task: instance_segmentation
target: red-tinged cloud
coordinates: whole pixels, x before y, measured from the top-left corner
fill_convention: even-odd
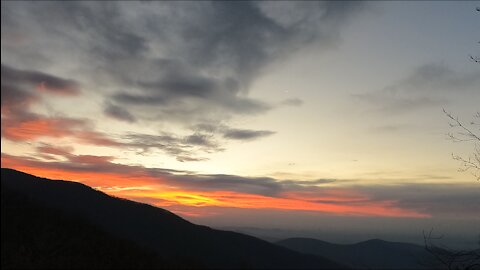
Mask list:
[[[74,148],[70,147],[56,147],[46,144],[41,146],[37,147],[37,151],[43,159],[48,156],[52,157],[46,159],[53,160],[61,160],[61,158],[65,159],[73,163],[82,164],[97,164],[108,163],[114,160],[114,157],[110,156],[83,155],[76,155],[72,154]]]
[[[31,119],[16,119],[14,118],[2,119],[2,137],[14,141],[33,141],[43,137],[61,138],[74,135],[76,131],[84,125],[85,121],[76,119],[66,118],[42,118],[37,115],[31,115]]]
[[[91,125],[87,119],[79,119],[67,117],[50,117],[32,112],[30,107],[34,104],[42,102],[40,96],[32,89],[36,80],[44,79],[49,81],[49,84],[42,83],[40,88],[37,89],[59,95],[72,94],[77,93],[76,90],[58,90],[61,89],[77,89],[77,83],[70,80],[66,80],[56,77],[44,74],[38,74],[33,71],[20,71],[2,65],[2,87],[1,91],[2,97],[1,109],[2,114],[1,131],[2,138],[18,142],[31,142],[49,137],[56,138],[73,137],[78,141],[83,143],[104,146],[122,146],[122,144],[106,136],[105,134],[91,130]]]
[[[3,138],[13,141],[20,142],[30,142],[38,140],[42,138],[61,138],[70,137],[81,143],[102,146],[122,147],[127,145],[108,137],[106,134],[99,132],[90,130],[89,120],[83,119],[79,119],[64,117],[46,117],[38,114],[28,113],[22,115],[18,114],[12,115],[2,118],[1,128],[2,126],[1,134]]]
[[[60,156],[66,156],[70,155],[73,151],[74,150],[73,147],[67,146],[62,147],[60,146],[55,147],[47,144],[36,147],[38,148],[37,149],[37,152],[44,154]]]
[[[120,135],[121,141],[107,134],[95,131],[90,120],[86,118],[78,119],[65,116],[59,117],[53,117],[35,113],[32,105],[41,104],[47,95],[66,96],[79,95],[79,82],[32,70],[20,70],[2,64],[2,138],[17,142],[40,142],[45,138],[69,138],[79,143],[100,146],[125,148],[129,150],[142,152],[159,151],[174,157],[181,162],[203,161],[208,159],[197,155],[208,153],[223,151],[217,141],[213,139],[213,135],[205,132],[195,132],[189,135],[179,135],[172,133],[151,134],[129,133]],[[127,122],[136,122],[135,117],[123,107],[107,102],[108,106],[104,112],[109,116]],[[228,133],[236,133],[228,138],[251,140],[274,133],[265,131],[230,129]]]
[[[306,192],[290,180],[287,186],[282,185],[282,181],[266,178],[248,178],[223,175],[200,175],[184,172],[177,172],[161,169],[154,169],[114,163],[112,157],[106,156],[76,155],[66,148],[56,149],[51,146],[44,146],[38,150],[40,154],[48,154],[62,157],[66,161],[43,161],[33,158],[28,158],[2,154],[1,166],[16,169],[42,177],[78,181],[94,187],[113,195],[144,202],[174,210],[180,206],[193,207],[229,207],[247,209],[297,210],[345,215],[404,217],[427,218],[430,214],[415,207],[401,207],[398,199],[390,199],[374,200],[371,195],[350,188],[312,187],[310,192]],[[196,208],[190,208],[190,215],[195,215],[191,210]],[[265,190],[269,188],[277,192]],[[256,184],[260,188],[253,188]]]
[[[83,183],[90,186],[96,186],[100,185],[111,186],[115,186],[121,183],[125,186],[144,185],[148,185],[154,183],[160,184],[162,180],[158,177],[154,178],[150,177],[142,171],[131,167],[127,174],[121,165],[111,165],[87,163],[62,162],[58,161],[47,162],[43,162],[33,158],[18,157],[5,154],[2,153],[1,160],[1,168],[11,168],[38,176],[53,179],[69,180]],[[81,157],[79,161],[83,159]]]
[[[99,146],[118,146],[116,147],[126,146],[126,144],[107,137],[105,134],[98,132],[87,130],[83,130],[75,134],[75,138],[80,142]]]
[[[74,137],[82,142],[90,144],[110,146],[119,146],[118,142],[108,138],[103,134],[90,130],[87,119],[78,119],[66,117],[50,117],[32,112],[31,108],[33,104],[40,103],[42,100],[39,91],[54,95],[67,96],[77,95],[80,93],[79,84],[75,81],[36,71],[16,69],[2,64],[1,69],[2,84],[1,89],[2,100],[1,107],[2,116],[1,131],[2,137],[11,141],[30,142],[47,137],[53,138]]]
[[[147,197],[152,198],[149,202],[160,207],[169,207],[175,205],[181,205],[199,207],[215,206],[218,207],[229,207],[251,209],[257,209],[262,208],[266,209],[311,211],[327,213],[332,213],[340,215],[380,216],[389,217],[428,217],[428,214],[420,213],[414,210],[400,208],[395,205],[396,201],[378,201],[366,200],[354,204],[344,203],[342,198],[329,203],[319,203],[306,200],[299,198],[294,199],[288,198],[282,198],[240,193],[227,191],[201,192],[188,190],[172,191],[136,191],[129,190],[113,193],[134,199],[139,199]],[[316,199],[320,201],[325,199],[320,196]],[[153,200],[158,197],[158,201]]]
[[[69,159],[71,162],[75,162],[83,164],[91,164],[104,163],[112,161],[114,158],[110,156],[104,156],[84,155],[76,155],[78,156],[74,156]]]

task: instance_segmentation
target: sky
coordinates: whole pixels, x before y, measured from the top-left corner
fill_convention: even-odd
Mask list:
[[[9,2],[1,2],[1,165],[43,177],[81,182],[106,193],[166,208],[193,222],[215,226],[240,226],[310,230],[318,228],[369,237],[403,235],[420,236],[421,230],[433,228],[473,243],[480,227],[480,183],[468,172],[459,172],[460,163],[452,158],[452,154],[468,158],[474,151],[475,144],[471,141],[456,143],[448,139],[448,133],[460,135],[442,109],[470,125],[480,109],[480,65],[469,58],[480,54],[480,15],[475,1],[271,2],[105,2]]]

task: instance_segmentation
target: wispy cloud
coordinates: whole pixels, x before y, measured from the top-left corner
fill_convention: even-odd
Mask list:
[[[268,208],[284,210],[303,210],[345,215],[387,216],[394,217],[470,217],[478,212],[480,203],[477,190],[470,185],[458,185],[416,184],[412,183],[400,185],[356,185],[354,181],[337,187],[335,179],[299,180],[281,180],[268,177],[249,177],[220,174],[202,174],[186,171],[176,171],[159,168],[147,168],[140,166],[115,163],[115,159],[110,156],[78,155],[73,153],[73,148],[48,145],[40,145],[37,149],[38,157],[25,157],[2,154],[2,167],[15,168],[46,177],[79,181],[117,195],[144,201],[165,207],[188,206],[208,206],[246,208]],[[131,186],[140,187],[140,189],[122,188]],[[43,158],[42,155],[47,155],[54,158]]]
[[[219,144],[211,135],[195,133],[187,136],[179,136],[173,133],[169,133],[163,132],[162,134],[158,135],[135,133],[130,133],[122,136],[122,141],[124,146],[139,151],[144,154],[152,151],[159,150],[169,155],[176,157],[177,160],[181,162],[196,161],[202,161],[208,159],[199,155],[203,154],[222,151],[224,150],[219,145]]]
[[[104,113],[108,116],[115,119],[122,121],[129,122],[134,123],[132,122],[136,122],[136,119],[129,111],[122,107],[111,103],[107,103],[106,105],[105,103]]]
[[[257,130],[237,129],[227,129],[223,134],[224,138],[238,140],[250,140],[259,138],[269,136],[275,133],[276,132],[265,130]]]
[[[41,3],[11,2],[2,4],[2,38],[9,41],[2,44],[2,53],[9,56],[4,60],[6,64],[36,69],[54,67],[62,73],[72,75],[103,99],[104,114],[115,119],[132,123],[136,120],[151,122],[171,122],[186,127],[197,124],[225,121],[240,115],[257,115],[271,110],[275,105],[263,100],[248,97],[250,86],[271,63],[285,59],[295,51],[315,42],[319,48],[329,48],[338,42],[339,33],[344,25],[364,8],[365,2],[358,1],[337,3],[329,2],[303,2],[294,4],[285,2],[168,2],[145,1],[141,2],[45,2]],[[49,91],[73,92],[76,86],[75,82],[36,72],[28,74],[25,78],[43,81],[39,88]],[[296,99],[284,101],[284,105],[299,106],[301,101]],[[29,42],[14,42],[19,34]],[[69,68],[62,69],[60,63],[65,63]]]
[[[394,201],[386,200],[372,200],[366,196],[354,191],[343,189],[321,188],[321,186],[331,181],[315,181],[310,184],[300,181],[291,180],[286,183],[272,178],[258,177],[243,177],[232,175],[208,175],[185,172],[118,164],[112,162],[110,157],[81,155],[70,154],[66,156],[69,161],[43,161],[30,157],[19,157],[2,154],[2,167],[8,167],[27,171],[40,176],[61,179],[77,180],[118,196],[139,200],[163,207],[170,207],[174,209],[178,206],[252,208],[257,209],[261,208],[283,210],[298,210],[345,215],[408,217],[425,217],[429,214],[398,207]],[[122,188],[130,186],[143,187],[135,189]],[[306,186],[315,191],[307,192]]]
[[[480,82],[480,72],[476,71],[472,72],[457,72],[447,67],[446,65],[437,63],[430,63],[418,67],[410,74],[406,77],[396,82],[381,89],[361,94],[355,94],[354,97],[368,105],[373,110],[393,114],[403,113],[415,111],[434,106],[441,107],[448,103],[452,95],[457,95],[463,92],[476,91]]]
[[[302,99],[296,98],[291,98],[283,100],[280,104],[286,106],[293,106],[295,107],[302,106],[304,102]]]
[[[73,80],[61,78],[56,76],[37,71],[31,70],[24,70],[16,69],[6,65],[2,64],[1,67],[1,71],[2,85],[8,85],[20,87],[33,88],[40,91],[45,91],[50,92],[54,94],[61,95],[76,95],[80,93],[79,87],[79,83]]]

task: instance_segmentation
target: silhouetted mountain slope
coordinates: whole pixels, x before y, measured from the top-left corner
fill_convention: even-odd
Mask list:
[[[334,244],[319,240],[308,238],[291,238],[277,242],[278,245],[292,249],[299,252],[321,256],[347,265],[354,268],[373,269],[438,269],[440,266],[430,254],[421,246],[415,244],[391,242],[375,239],[349,245]]]
[[[53,229],[60,223],[69,226],[77,221],[67,222],[63,219],[81,220],[81,223],[92,224],[92,228],[79,228],[79,230],[99,230],[94,233],[101,235],[104,231],[118,238],[126,239],[144,247],[153,249],[160,255],[162,260],[152,255],[151,260],[158,260],[162,263],[168,261],[175,264],[186,261],[186,265],[211,268],[338,268],[340,266],[326,259],[310,255],[301,254],[250,236],[232,232],[216,230],[207,227],[193,224],[165,210],[148,205],[112,197],[79,183],[57,180],[53,181],[37,177],[9,169],[1,169],[2,197],[4,191],[13,196],[23,196],[30,202],[34,202],[35,207],[57,211],[46,214],[49,218],[36,218],[30,208],[32,203],[17,206],[24,209],[27,221],[30,214],[34,220],[39,219]],[[150,256],[148,251],[142,252],[138,251],[138,256]],[[73,233],[74,228],[67,228],[66,233]],[[8,224],[12,218],[8,216],[5,219]],[[10,243],[2,241],[2,248]],[[2,235],[4,234],[4,227],[2,222]],[[10,207],[7,199],[6,208]],[[54,219],[59,216],[63,216],[58,220]],[[40,229],[38,233],[45,233]],[[8,215],[15,216],[14,212]],[[2,198],[2,209],[4,202]],[[114,241],[124,241],[118,239]]]
[[[58,210],[42,206],[25,196],[2,185],[1,194],[1,269],[29,269],[33,268],[52,269],[62,269],[66,267],[84,269],[112,268],[139,269],[152,268],[161,269],[182,266],[170,264],[165,260],[160,258],[154,251],[143,248],[131,241],[115,237],[82,220],[67,215]],[[184,264],[185,269],[190,267]]]

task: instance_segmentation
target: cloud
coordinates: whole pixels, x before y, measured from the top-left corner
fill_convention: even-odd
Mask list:
[[[31,118],[34,116],[28,111],[33,104],[41,102],[41,96],[39,92],[46,92],[54,95],[61,96],[78,95],[80,92],[78,83],[73,80],[60,78],[60,77],[32,70],[21,70],[13,68],[2,63],[1,66],[1,102],[2,114],[5,118],[5,122],[10,120],[6,118],[13,118],[19,119],[24,118]]]
[[[301,99],[297,98],[289,98],[291,99],[286,99],[281,102],[280,104],[286,106],[293,106],[295,107],[302,106],[304,102]]]
[[[263,137],[269,136],[275,134],[275,132],[266,130],[258,130],[238,129],[228,129],[224,131],[223,136],[224,138],[236,140],[250,140],[257,139]]]
[[[258,139],[272,135],[277,132],[266,130],[240,129],[230,127],[226,125],[220,124],[215,125],[206,123],[203,123],[195,125],[190,128],[196,132],[209,134],[214,135],[219,135],[226,139],[233,140],[238,140],[249,141]]]
[[[196,132],[192,134],[184,136],[179,136],[173,133],[169,133],[163,132],[159,135],[155,135],[136,133],[131,133],[114,137],[113,135],[95,131],[90,120],[58,116],[51,117],[35,113],[29,111],[31,104],[38,102],[38,98],[34,94],[14,88],[2,88],[2,112],[2,138],[17,142],[27,142],[42,141],[43,138],[71,138],[80,143],[101,146],[120,148],[133,151],[139,151],[144,154],[155,150],[159,150],[173,157],[182,162],[207,160],[207,158],[198,155],[215,152],[223,151],[219,144],[212,134],[200,133]]]
[[[122,136],[123,145],[128,148],[140,150],[143,155],[154,150],[159,150],[169,155],[175,157],[179,162],[198,161],[204,161],[209,159],[199,156],[201,154],[223,151],[223,150],[211,135],[195,133],[187,136],[179,136],[173,133],[162,132],[160,135],[156,135],[136,133],[132,133]]]
[[[80,94],[79,85],[76,81],[32,70],[20,70],[1,64],[1,80],[2,78],[1,93],[2,100],[1,107],[2,116],[1,129],[1,136],[12,141],[32,141],[44,137],[49,137],[58,138],[70,136],[86,126],[87,121],[83,119],[75,119],[61,116],[49,117],[31,111],[31,107],[35,104],[41,103],[42,99],[42,95],[37,90],[53,95],[60,96],[69,96]]]
[[[38,102],[39,98],[38,96],[22,89],[17,86],[8,84],[8,82],[4,81],[2,77],[1,92],[1,112],[5,117],[10,116],[17,115],[18,118],[21,115],[25,115],[25,109],[29,108],[32,104]]]
[[[59,77],[36,71],[30,70],[21,70],[10,67],[2,63],[1,68],[1,72],[2,84],[4,81],[6,85],[9,85],[33,87],[40,91],[44,91],[59,95],[75,95],[79,94],[79,85],[76,81],[69,79],[64,79]]]
[[[2,137],[14,141],[32,141],[44,137],[60,138],[70,136],[74,134],[78,128],[84,125],[84,121],[80,120],[68,118],[44,118],[38,115],[31,114],[30,119],[2,119]]]
[[[467,218],[478,214],[480,204],[477,190],[470,185],[409,184],[388,186],[380,185],[361,186],[349,185],[335,186],[333,179],[320,179],[312,181],[300,180],[282,180],[266,177],[245,177],[233,175],[211,174],[201,174],[185,171],[175,171],[159,168],[147,168],[140,166],[114,163],[110,156],[75,155],[72,148],[43,145],[37,149],[39,154],[58,156],[62,159],[44,161],[33,157],[24,157],[2,154],[2,166],[24,170],[41,176],[77,180],[115,194],[135,199],[143,199],[150,202],[158,201],[158,206],[190,205],[247,208],[268,208],[286,210],[303,210],[345,215],[356,215],[402,217],[444,217]],[[129,186],[141,187],[141,192],[121,188]]]
[[[65,146],[67,147],[61,147],[45,144],[36,147],[37,152],[43,157],[47,155],[51,156],[50,160],[55,159],[58,157],[63,157],[70,162],[78,164],[98,164],[110,162],[114,159],[112,156],[106,156],[84,155],[75,155],[71,153],[75,150],[71,147]]]
[[[480,72],[461,73],[453,70],[442,64],[436,63],[430,63],[418,67],[410,74],[406,77],[382,89],[361,94],[354,95],[355,98],[362,101],[375,110],[388,113],[396,114],[409,112],[434,106],[442,106],[449,102],[452,96],[458,95],[462,92],[475,91],[480,83]]]
[[[131,198],[141,196],[150,201],[158,199],[169,205],[183,205],[198,202],[198,206],[215,206],[249,208],[267,207],[267,208],[305,210],[357,215],[399,216],[422,217],[430,216],[440,218],[470,218],[479,212],[480,198],[475,184],[462,184],[408,183],[397,185],[357,185],[353,182],[345,182],[341,185],[336,185],[337,179],[325,179],[307,180],[289,179],[281,180],[269,177],[251,177],[223,174],[202,174],[189,171],[173,170],[115,163],[112,156],[84,155],[75,154],[73,147],[44,144],[39,144],[36,149],[37,156],[22,157],[2,153],[2,167],[14,168],[42,176],[63,179],[80,180],[88,185],[101,187],[111,191],[114,186],[119,193]],[[130,189],[122,189],[129,186],[146,187],[139,194]],[[422,176],[420,179],[445,178],[441,176]]]
[[[193,145],[205,146],[210,147],[216,146],[216,143],[212,141],[212,136],[201,134],[196,133],[185,137],[184,139],[186,143]]]
[[[279,3],[245,2],[149,2],[2,2],[2,41],[2,75],[2,97],[9,97],[11,105],[2,106],[2,111],[13,108],[13,104],[42,103],[41,92],[58,95],[78,95],[81,86],[86,95],[79,98],[79,102],[103,104],[103,113],[108,117],[133,124],[146,123],[160,131],[156,134],[120,134],[116,137],[93,130],[92,106],[81,106],[85,111],[85,124],[60,126],[62,121],[77,121],[66,113],[61,117],[51,117],[15,111],[15,119],[9,122],[7,136],[15,140],[39,139],[43,136],[70,136],[83,143],[131,149],[145,153],[154,150],[159,150],[183,162],[206,160],[205,154],[223,150],[221,144],[233,140],[253,140],[272,135],[274,131],[231,128],[228,124],[234,117],[260,115],[278,106],[267,101],[251,97],[249,93],[251,84],[265,72],[270,65],[283,61],[294,52],[314,43],[320,48],[328,49],[338,43],[340,31],[365,5],[359,1],[336,4],[327,2]],[[203,131],[185,135],[190,126],[205,124],[224,123],[225,127],[213,133]],[[34,118],[45,125],[44,131],[29,132],[22,118]],[[300,99],[289,99],[283,105],[298,106],[302,103]],[[164,131],[175,126],[177,132],[166,135]],[[11,89],[4,95],[3,87]]]
[[[130,185],[148,188],[152,194],[142,190],[142,196],[152,199],[161,191],[169,190],[180,196],[202,196],[204,200],[235,201],[241,207],[260,202],[261,198],[271,198],[278,203],[278,207],[288,209],[302,209],[302,203],[308,209],[319,211],[345,211],[351,214],[368,213],[382,216],[422,216],[468,218],[479,212],[480,199],[475,183],[470,185],[464,184],[407,183],[399,185],[357,185],[353,182],[339,186],[334,183],[342,180],[331,179],[301,180],[289,179],[283,180],[267,177],[251,177],[223,174],[201,174],[189,171],[172,170],[161,168],[147,168],[140,166],[115,163],[111,156],[82,155],[73,154],[74,149],[68,146],[57,146],[42,144],[36,148],[38,154],[54,156],[49,159],[8,155],[2,153],[2,166],[28,171],[34,174],[60,175],[66,179],[78,179],[85,183],[93,186],[112,187],[126,187]],[[438,176],[419,176],[426,179],[444,177]],[[173,193],[166,193],[164,200]],[[388,209],[393,211],[388,215]],[[180,204],[177,200],[174,204]],[[289,205],[294,203],[298,206]]]
[[[366,103],[373,108],[374,111],[378,111],[384,113],[394,114],[410,112],[421,109],[437,106],[441,107],[443,105],[447,103],[447,99],[433,96],[432,97],[422,96],[418,97],[414,96],[398,96],[385,92],[375,92],[377,93],[358,94],[354,96],[358,99]]]
[[[200,134],[195,133],[188,136],[181,137],[174,134],[157,136],[141,134],[132,134],[124,136],[124,140],[118,140],[109,135],[94,130],[90,119],[81,119],[62,116],[48,116],[32,112],[31,109],[32,105],[41,102],[41,96],[34,90],[38,88],[38,83],[44,82],[41,90],[56,95],[64,96],[68,94],[73,94],[72,89],[78,90],[78,84],[74,81],[47,74],[29,70],[20,70],[2,65],[2,127],[1,131],[2,138],[18,142],[27,142],[40,141],[44,138],[62,138],[69,137],[81,143],[90,145],[114,147],[128,149],[135,151],[139,149],[145,152],[155,148],[161,150],[182,162],[189,161],[202,161],[207,159],[203,157],[199,157],[196,152],[210,153],[222,150],[210,135]],[[110,103],[106,103],[105,114],[120,120],[132,122],[136,119],[125,109]],[[95,157],[91,156],[74,158],[77,162],[87,160],[96,161]],[[47,153],[42,153],[44,158],[55,158]],[[64,156],[72,161],[70,156]]]
[[[73,137],[79,141],[85,143],[103,146],[120,146],[121,144],[112,139],[108,138],[105,134],[92,130],[90,120],[74,118],[63,116],[48,116],[36,113],[31,111],[33,105],[41,102],[41,97],[32,89],[37,81],[36,77],[46,78],[50,78],[49,84],[62,89],[72,89],[68,85],[78,85],[70,80],[65,80],[55,76],[44,74],[38,75],[36,71],[20,71],[2,65],[2,99],[1,110],[2,114],[1,131],[2,138],[18,142],[31,142],[39,140],[46,137],[55,138]],[[48,93],[63,96],[66,93],[56,90]]]
[[[293,52],[315,42],[321,47],[329,48],[338,42],[338,34],[344,25],[364,8],[364,3],[359,1],[337,3],[321,2],[291,4],[287,3],[236,2],[203,2],[193,3],[148,1],[135,3],[121,2],[86,2],[4,3],[1,8],[5,10],[2,20],[2,39],[12,41],[1,45],[9,63],[16,63],[20,66],[42,67],[49,58],[61,63],[69,63],[84,83],[100,83],[110,90],[103,92],[104,97],[139,118],[148,120],[155,119],[189,124],[202,121],[226,120],[239,114],[255,115],[270,110],[273,106],[266,102],[248,97],[250,84],[272,63],[284,59]],[[110,116],[129,121],[130,116],[107,107]],[[64,90],[65,80],[46,85]],[[20,35],[29,42],[14,42],[14,36]]]
[[[118,120],[132,123],[136,122],[136,118],[127,110],[126,109],[108,102],[105,106],[104,111],[105,115]]]
[[[430,213],[435,216],[452,217],[471,217],[480,211],[480,199],[478,187],[474,185],[458,184],[454,183],[446,184],[431,184],[411,183],[397,186],[380,186],[360,187],[359,190],[368,194],[374,200],[395,200],[399,206],[424,212]]]
[[[312,181],[312,182],[291,180],[283,181],[267,177],[244,177],[235,175],[217,174],[198,174],[186,171],[176,171],[160,168],[147,168],[136,165],[126,165],[112,162],[113,158],[111,156],[77,155],[73,154],[73,149],[68,147],[61,147],[43,144],[36,148],[38,154],[45,155],[56,156],[53,161],[46,162],[34,157],[24,157],[14,156],[2,153],[2,167],[17,167],[15,168],[27,167],[31,169],[33,173],[37,169],[46,170],[50,169],[63,171],[73,173],[88,173],[91,175],[97,175],[100,173],[122,174],[126,179],[135,175],[148,176],[148,180],[150,184],[166,184],[176,188],[180,188],[201,191],[228,191],[278,197],[283,193],[294,189],[303,190],[331,182],[330,180],[326,181]],[[121,179],[116,185],[122,185]],[[90,178],[91,181],[97,181],[96,179]]]
[[[73,153],[74,148],[70,146],[66,146],[60,147],[62,146],[55,146],[57,147],[47,144],[43,144],[39,146],[36,149],[38,153],[45,155],[45,154],[50,155],[65,157],[71,154],[72,151]]]

